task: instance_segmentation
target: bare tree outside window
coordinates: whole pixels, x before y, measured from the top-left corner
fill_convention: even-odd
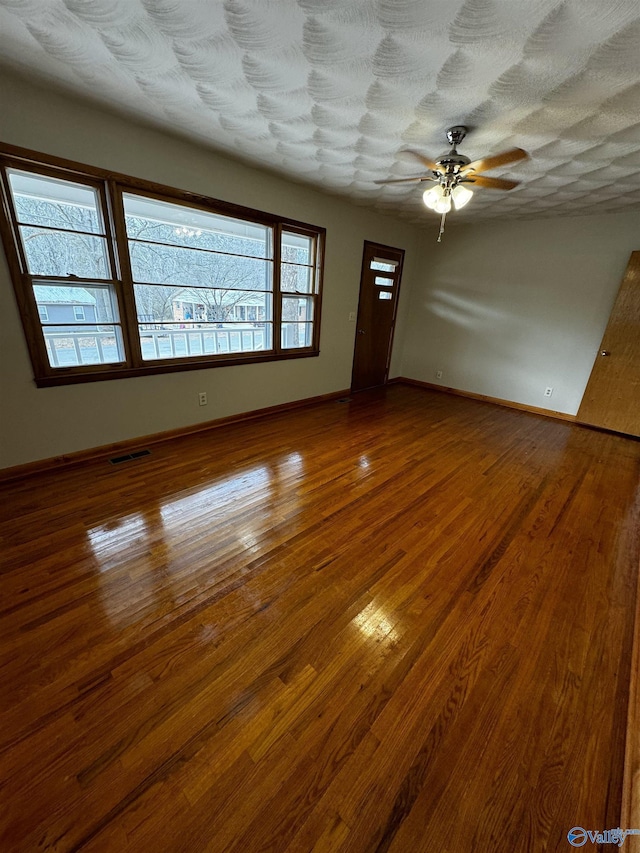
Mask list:
[[[106,277],[105,253],[103,241],[83,232],[95,230],[97,225],[95,211],[87,207],[16,194],[16,204],[21,220],[56,230],[44,230],[38,227],[22,226],[21,231],[30,271],[35,274],[51,276],[73,276],[81,279],[100,280]],[[100,288],[95,290],[97,321],[110,323],[113,319],[111,300],[108,290]]]
[[[151,359],[224,352],[254,351],[271,347],[272,333],[273,268],[270,228],[227,218],[182,206],[127,194],[123,200],[143,357]]]
[[[127,220],[127,232],[131,241],[130,250],[135,281],[144,281],[149,283],[137,284],[135,290],[139,316],[147,322],[171,322],[175,319],[173,306],[178,301],[195,303],[203,307],[202,316],[192,318],[210,322],[224,322],[235,318],[235,305],[252,304],[252,295],[246,291],[265,292],[271,290],[270,274],[265,261],[258,261],[251,257],[239,257],[233,254],[250,247],[242,246],[242,241],[220,234],[194,233],[191,247],[186,233],[182,247],[175,247],[163,241],[171,240],[175,227],[128,215]]]

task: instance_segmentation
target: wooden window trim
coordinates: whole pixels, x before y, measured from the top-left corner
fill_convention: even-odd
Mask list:
[[[283,221],[278,242],[280,248],[283,231],[313,238],[313,252],[312,263],[308,265],[300,265],[311,267],[313,275],[313,287],[311,293],[307,295],[313,298],[313,326],[312,345],[307,348],[301,348],[295,351],[299,354],[319,352],[320,340],[320,318],[322,299],[322,279],[324,267],[325,233],[324,228],[321,235],[316,231],[300,223],[284,222]],[[280,304],[283,296],[290,296],[295,295],[287,292],[280,292]],[[288,354],[292,350],[285,350]]]
[[[36,386],[44,387],[244,364],[319,356],[322,290],[326,229],[277,215],[112,171],[6,144],[0,142],[1,201],[0,230],[31,360]],[[124,212],[122,193],[130,193],[173,204],[179,204],[269,227],[273,235],[273,325],[272,347],[269,351],[143,361],[141,350]],[[38,278],[49,278],[29,274],[12,206],[7,171],[11,168],[84,184],[97,190],[98,201],[104,222],[108,259],[111,265],[111,278],[103,283],[113,289],[124,344],[125,360],[119,363],[58,367],[50,367],[32,284]],[[312,238],[313,254],[312,274],[313,335],[310,347],[285,349],[281,345],[282,311],[281,270],[281,242],[283,231]]]

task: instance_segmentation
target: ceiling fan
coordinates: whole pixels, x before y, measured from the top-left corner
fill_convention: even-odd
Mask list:
[[[517,186],[519,182],[500,178],[486,177],[483,172],[528,158],[527,152],[519,148],[514,148],[496,155],[473,161],[458,152],[457,147],[465,137],[468,131],[467,127],[459,125],[449,128],[446,132],[446,137],[452,149],[434,161],[415,151],[406,151],[417,159],[429,170],[423,175],[406,178],[374,181],[378,184],[433,181],[437,184],[424,192],[423,199],[427,207],[442,215],[441,225],[438,239],[440,243],[444,228],[446,215],[451,209],[452,203],[456,210],[462,208],[471,198],[473,194],[471,186],[502,190],[510,190]]]

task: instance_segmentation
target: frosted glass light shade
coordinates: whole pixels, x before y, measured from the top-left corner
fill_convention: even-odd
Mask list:
[[[442,197],[443,190],[439,185],[426,190],[423,194],[423,200],[426,206],[431,209],[435,209],[435,206]]]
[[[436,203],[434,206],[434,210],[439,214],[448,213],[451,209],[451,195],[443,195]]]
[[[473,196],[473,191],[462,185],[458,185],[452,189],[451,194],[456,210],[459,210],[467,204]]]

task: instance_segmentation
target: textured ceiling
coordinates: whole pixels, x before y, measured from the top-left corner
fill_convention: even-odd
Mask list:
[[[5,64],[51,80],[244,159],[383,211],[433,226],[435,215],[421,204],[422,184],[376,186],[373,180],[409,176],[421,172],[401,150],[412,147],[434,158],[447,149],[444,132],[452,124],[466,124],[473,129],[459,150],[473,159],[518,145],[530,152],[530,161],[488,173],[520,180],[522,185],[507,193],[481,188],[457,219],[566,215],[640,207],[640,0],[296,0],[0,0],[0,53]]]

